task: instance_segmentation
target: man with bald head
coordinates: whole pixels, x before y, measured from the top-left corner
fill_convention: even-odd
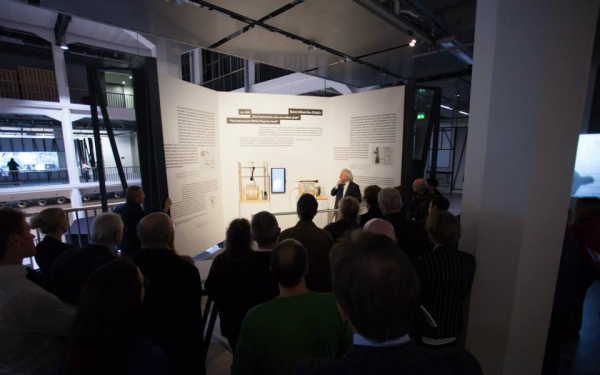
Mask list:
[[[378,197],[379,204],[385,219],[393,226],[397,243],[406,253],[410,259],[414,259],[428,251],[431,247],[426,233],[423,227],[414,221],[407,219],[402,212],[402,203],[399,192],[393,188],[384,188],[379,192]]]
[[[311,292],[307,288],[305,279],[308,269],[308,255],[303,245],[295,240],[289,239],[281,242],[270,252],[270,269],[279,284],[279,297],[251,309],[245,317],[235,353],[231,374],[254,374],[269,375],[292,374],[296,366],[302,361],[313,358],[335,358],[344,354],[351,344],[351,329],[349,324],[341,319],[332,294]]]
[[[396,237],[395,235],[394,228],[391,223],[383,219],[376,218],[368,221],[363,228],[364,231],[371,232],[384,235],[388,237],[394,241],[396,241]]]
[[[429,205],[433,197],[430,191],[428,190],[426,181],[422,177],[414,181],[412,186],[414,195],[413,194],[413,199],[409,207],[409,219],[419,222],[424,222],[427,217]]]
[[[137,233],[141,243],[141,250],[132,258],[148,281],[146,288],[143,310],[145,336],[158,345],[166,354],[171,364],[172,374],[204,374],[204,367],[202,361],[198,360],[203,346],[201,323],[201,279],[197,268],[185,261],[173,250],[174,232],[172,219],[164,213],[153,213],[144,217],[138,224]]]

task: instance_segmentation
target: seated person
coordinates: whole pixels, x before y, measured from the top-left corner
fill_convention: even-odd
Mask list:
[[[75,314],[75,309],[67,305],[37,285],[26,279],[27,270],[22,263],[24,258],[34,256],[35,247],[29,225],[20,211],[10,208],[2,208],[0,212],[0,220],[3,224],[0,228],[0,374],[47,374],[52,372],[59,364],[65,353],[67,342]]]
[[[143,307],[143,320],[145,336],[160,347],[168,358],[174,375],[205,373],[203,363],[199,358],[203,351],[203,334],[201,324],[201,299],[202,295],[201,280],[198,269],[173,251],[174,235],[173,222],[169,216],[163,213],[153,213],[143,217],[138,225],[137,235],[141,243],[141,249],[133,258],[143,275],[149,280],[149,284],[145,289],[145,299]]]
[[[145,294],[145,279],[136,266],[128,259],[118,259],[96,270],[88,279],[82,291],[79,308],[75,321],[68,358],[60,374],[84,374],[89,375],[120,374],[144,374],[153,375],[170,374],[167,358],[159,348],[141,335],[141,319],[142,305]]]
[[[420,331],[424,344],[429,346],[450,345],[456,345],[457,339],[462,330],[462,305],[473,283],[476,263],[472,255],[458,250],[457,243],[461,233],[461,228],[457,218],[449,212],[443,211],[436,211],[429,215],[425,225],[428,234],[434,245],[434,250],[415,260],[415,267],[419,275],[421,283],[421,303],[427,310],[437,324],[437,328],[422,324]]]
[[[402,212],[402,203],[398,190],[391,188],[384,188],[379,192],[378,197],[379,204],[385,219],[393,225],[397,243],[406,253],[410,259],[414,259],[430,250],[431,246],[430,242],[422,226],[415,222],[406,218]]]
[[[364,231],[369,232],[385,235],[391,239],[396,243],[396,238],[394,228],[391,223],[384,219],[376,218],[367,222],[363,228]]]
[[[271,270],[278,280],[280,292],[279,297],[251,309],[244,319],[231,371],[231,375],[244,374],[278,375],[293,374],[294,368],[302,361],[313,358],[335,358],[344,354],[351,344],[351,331],[347,323],[342,320],[337,310],[333,296],[329,293],[316,293],[308,290],[304,280],[308,269],[308,258],[306,250],[298,241],[288,239],[278,244],[271,254]]]
[[[252,218],[250,230],[251,236],[256,242],[258,247],[253,256],[232,262],[230,288],[228,292],[232,299],[236,302],[232,317],[231,338],[235,338],[230,343],[234,351],[241,327],[242,322],[247,313],[252,307],[270,300],[279,294],[277,281],[269,269],[272,249],[277,245],[280,231],[276,218],[269,212],[263,211],[258,213]]]
[[[431,194],[435,197],[436,196],[440,196],[442,195],[437,188],[439,185],[439,181],[435,178],[431,177],[426,180],[427,186],[427,188]]]
[[[231,277],[231,264],[237,260],[247,258],[254,255],[254,251],[252,248],[252,239],[250,233],[250,223],[244,218],[239,219],[234,219],[230,224],[226,232],[225,248],[222,253],[215,258],[211,266],[208,277],[205,282],[205,288],[209,295],[217,305],[219,313],[221,332],[229,341],[230,347],[234,348],[239,332],[239,326],[237,331],[233,332],[235,328],[235,314],[237,302],[229,292],[229,284]]]
[[[413,198],[409,206],[408,213],[408,218],[417,222],[424,222],[427,217],[429,204],[432,198],[433,198],[433,194],[428,190],[427,185],[425,179],[420,178],[415,180],[414,181],[412,186],[413,190]]]
[[[31,219],[31,225],[32,229],[39,229],[44,236],[43,240],[39,242],[36,248],[36,252],[35,259],[40,268],[40,272],[49,280],[51,275],[52,267],[54,261],[59,255],[65,251],[73,248],[73,246],[62,242],[62,236],[66,233],[69,228],[69,222],[66,214],[61,208],[48,208],[43,210]]]
[[[358,201],[352,197],[345,197],[340,201],[338,210],[339,216],[338,221],[326,225],[323,229],[329,232],[332,236],[334,241],[358,228],[359,228],[358,219],[358,214],[360,209]]]
[[[428,212],[429,215],[433,212],[438,211],[448,211],[450,206],[450,203],[448,199],[441,195],[437,195],[432,198],[432,199],[429,205]]]
[[[329,232],[316,226],[312,220],[317,215],[318,203],[315,197],[310,194],[303,194],[299,199],[297,203],[297,212],[300,220],[294,227],[284,230],[280,236],[280,240],[290,239],[291,238],[300,242],[307,249],[309,260],[309,272],[306,277],[306,283],[309,290],[320,292],[331,292],[330,270],[328,257],[334,242]]]
[[[123,223],[119,215],[112,213],[102,213],[95,218],[92,224],[91,240],[89,244],[79,249],[72,249],[64,252],[54,261],[51,279],[51,285],[54,292],[64,302],[77,306],[83,285],[87,279],[95,270],[117,258],[116,246],[121,242],[123,234]]]
[[[333,267],[333,290],[342,318],[351,322],[354,331],[353,346],[341,360],[311,360],[300,365],[295,372],[299,375],[312,374],[334,375],[341,374],[365,375],[408,374],[479,375],[483,372],[476,359],[465,350],[450,348],[429,351],[411,342],[408,333],[418,310],[419,288],[418,278],[410,261],[391,239],[383,235],[366,232],[360,234],[347,243],[347,248]]]
[[[363,199],[366,203],[368,211],[364,214],[360,216],[360,227],[364,227],[364,226],[369,220],[377,218],[383,218],[383,215],[379,206],[378,199],[378,195],[381,190],[379,186],[374,185],[370,185],[365,188],[364,192]]]

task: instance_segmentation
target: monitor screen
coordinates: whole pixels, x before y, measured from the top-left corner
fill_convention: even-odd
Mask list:
[[[285,168],[271,168],[271,192],[274,194],[281,193],[285,193],[286,189],[286,173]]]
[[[18,168],[21,172],[34,171],[54,170],[59,168],[58,152],[0,152],[0,170],[7,173],[9,170],[8,164],[12,158],[18,164]]]

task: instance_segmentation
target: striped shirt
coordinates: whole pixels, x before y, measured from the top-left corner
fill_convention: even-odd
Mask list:
[[[452,338],[460,336],[462,325],[462,304],[471,287],[474,277],[476,263],[472,255],[458,250],[456,246],[448,245],[438,245],[433,251],[415,260],[415,267],[419,275],[421,283],[421,304],[428,310],[438,326],[437,328],[423,326],[421,332],[422,336],[434,339]]]

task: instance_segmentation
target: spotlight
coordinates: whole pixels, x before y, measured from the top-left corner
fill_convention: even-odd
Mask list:
[[[63,42],[60,46],[61,49],[65,50],[69,50],[69,48],[67,44]]]
[[[409,44],[410,47],[415,47],[416,43],[417,43],[416,39],[412,39],[410,43]]]
[[[125,81],[122,81],[123,86],[125,83]]]

